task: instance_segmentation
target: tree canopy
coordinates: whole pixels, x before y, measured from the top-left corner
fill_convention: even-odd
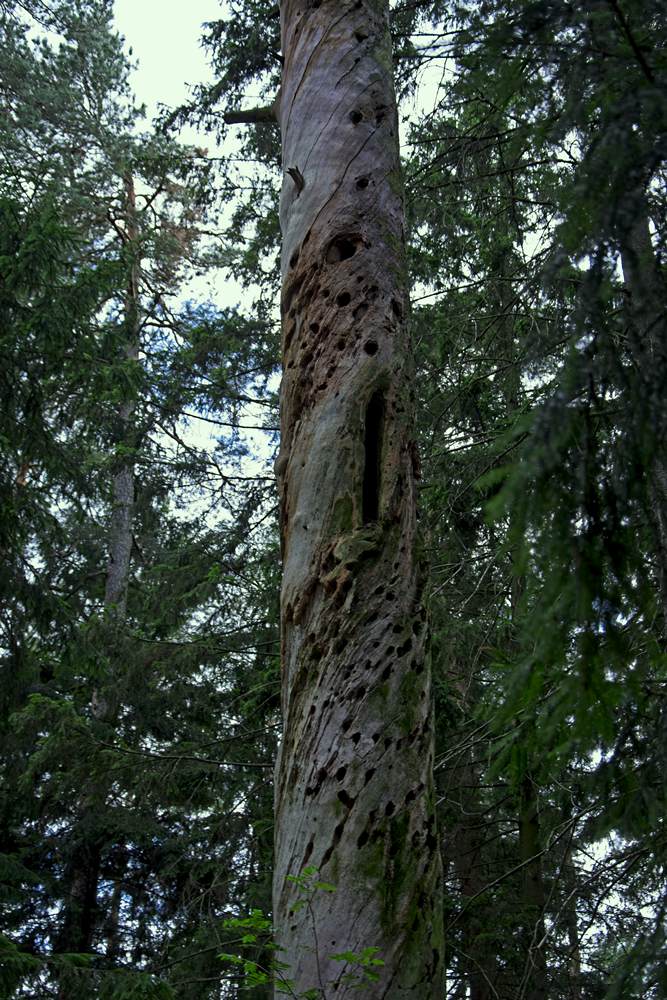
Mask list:
[[[0,748],[0,992],[4,996],[164,1000],[267,1000],[273,979],[291,989],[272,941],[273,773],[280,731],[278,495],[272,466],[278,447],[280,185],[290,163],[282,163],[278,125],[246,108],[274,105],[282,74],[279,9],[269,0],[228,0],[202,34],[216,79],[149,126],[130,89],[128,63],[109,0],[3,0],[0,4],[0,339],[2,346],[0,428]],[[454,1000],[581,1000],[666,997],[665,840],[667,565],[667,364],[666,295],[667,15],[658,0],[399,1],[390,5],[393,74],[398,94],[419,447],[418,488],[435,704],[435,798],[444,876],[445,996]],[[194,289],[201,274],[241,283],[243,301],[211,301]],[[380,954],[370,940],[364,953],[348,958],[369,997]],[[291,873],[304,907],[314,894],[337,891],[308,869]],[[209,135],[209,150],[181,143],[178,128],[187,121]]]

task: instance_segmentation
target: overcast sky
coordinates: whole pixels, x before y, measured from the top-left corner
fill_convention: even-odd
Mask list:
[[[189,98],[188,86],[211,81],[213,77],[200,41],[203,22],[219,19],[223,13],[223,5],[216,0],[115,0],[115,22],[120,33],[125,36],[127,50],[132,49],[131,58],[137,65],[131,81],[137,103],[146,103],[147,124],[154,118],[161,103],[171,107],[179,106]],[[248,296],[229,273],[212,272],[200,279],[194,279],[183,290],[183,299],[193,297],[227,307],[247,302]],[[191,420],[187,440],[199,447],[212,447],[218,432],[200,421]],[[245,431],[245,438],[255,454],[268,455],[268,435],[260,431]],[[194,130],[186,127],[178,134],[182,141],[213,148],[214,142],[212,135],[196,135]],[[259,407],[247,406],[241,409],[242,423],[260,424],[265,416]],[[246,474],[264,473],[266,468],[249,458],[243,465]],[[232,129],[228,146],[233,147],[234,133]]]
[[[125,37],[127,46],[132,48],[132,59],[139,64],[132,80],[138,101],[146,104],[149,121],[154,115],[160,102],[175,107],[188,97],[188,86],[212,79],[205,54],[200,45],[201,26],[203,22],[218,19],[221,15],[221,4],[215,0],[115,0],[115,18],[118,29]]]

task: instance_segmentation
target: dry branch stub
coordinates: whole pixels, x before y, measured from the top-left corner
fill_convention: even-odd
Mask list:
[[[285,164],[297,164],[304,183],[300,192],[286,175],[281,196],[283,361],[280,477],[283,561],[281,602],[284,736],[276,772],[276,869],[273,900],[276,935],[296,993],[316,988],[338,999],[359,996],[350,967],[331,958],[332,953],[378,948],[378,983],[365,985],[366,995],[388,1000],[441,997],[441,922],[438,911],[440,865],[434,818],[430,673],[425,660],[423,619],[414,484],[413,370],[406,310],[407,297],[402,194],[387,7],[377,0],[282,1],[281,8],[282,49],[285,59],[279,116]],[[309,864],[337,891],[313,894],[307,907],[299,906],[299,885],[286,877],[299,874]]]

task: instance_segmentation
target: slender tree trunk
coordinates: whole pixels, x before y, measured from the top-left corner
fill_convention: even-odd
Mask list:
[[[531,774],[527,771],[523,779],[520,791],[519,818],[519,853],[523,867],[521,873],[521,894],[523,921],[523,934],[526,950],[526,963],[523,977],[522,1000],[543,1000],[547,995],[547,972],[543,942],[545,935],[545,891],[542,867],[538,793]]]
[[[366,995],[385,999],[441,997],[440,867],[432,779],[432,712],[415,510],[413,370],[407,322],[408,306],[401,178],[387,4],[381,0],[283,1],[281,11],[284,74],[279,111],[285,172],[281,202],[283,291],[282,296],[284,376],[281,391],[281,450],[276,467],[281,493],[284,572],[281,600],[284,737],[277,769],[274,922],[295,993],[313,988],[325,997],[357,997],[362,969],[353,961],[333,960],[333,954],[377,948],[379,982],[366,985]],[[309,891],[289,879],[311,866],[336,889]]]
[[[109,554],[105,591],[105,607],[121,622],[125,620],[130,565],[133,537],[133,520],[135,496],[134,483],[134,459],[131,452],[134,442],[133,416],[136,404],[133,393],[120,403],[118,414],[119,440],[128,448],[128,452],[120,463],[114,474],[112,492],[112,511]],[[140,344],[139,266],[135,256],[138,233],[135,192],[133,178],[129,175],[125,179],[127,245],[131,256],[126,294],[124,323],[127,335],[124,351],[128,360],[137,361]]]
[[[644,191],[638,191],[629,198],[627,212],[633,220],[621,245],[621,260],[624,280],[629,294],[628,311],[633,337],[633,352],[636,363],[644,381],[643,390],[650,398],[660,391],[667,360],[667,288],[655,255],[650,233],[648,211]],[[658,576],[663,618],[663,634],[667,635],[667,460],[664,437],[656,427],[656,437],[651,457],[649,489],[658,568]]]
[[[100,829],[100,818],[105,808],[108,786],[107,780],[91,780],[82,792],[74,835],[75,845],[64,877],[68,890],[60,932],[54,944],[54,951],[61,953],[86,953],[91,951],[98,920],[97,903],[99,881],[105,835]],[[132,541],[132,529],[134,509],[134,460],[130,450],[123,457],[114,474],[112,484],[112,508],[104,602],[105,611],[116,627],[125,621]],[[138,265],[131,261],[125,300],[124,324],[126,331],[125,356],[136,361],[139,351],[139,308]],[[133,426],[134,398],[128,398],[120,403],[118,411],[118,440],[130,449],[134,442]],[[125,180],[127,241],[132,255],[138,235],[133,178],[129,177]],[[92,690],[91,713],[98,722],[112,723],[117,711],[116,703],[98,690]],[[73,1000],[80,996],[81,981],[75,973],[65,969],[59,979],[59,1000]],[[112,660],[115,651],[111,648],[107,653]]]
[[[497,957],[493,945],[493,936],[503,917],[494,914],[493,904],[483,892],[488,880],[487,867],[489,826],[482,801],[479,768],[475,763],[475,752],[469,748],[464,748],[455,766],[447,767],[447,780],[438,786],[438,798],[446,801],[451,815],[443,840],[443,859],[447,872],[452,872],[455,880],[449,892],[458,896],[461,908],[455,921],[461,941],[460,952],[456,965],[460,978],[456,996],[473,1000],[494,1000],[497,977]],[[462,663],[453,657],[447,673],[447,685],[456,701],[464,721],[469,721],[479,693],[474,678],[474,667],[470,662]],[[451,963],[451,954],[448,949],[447,972]]]
[[[520,997],[524,1000],[543,1000],[547,995],[547,968],[544,950],[546,897],[541,851],[543,837],[539,813],[539,790],[532,773],[528,756],[525,773],[519,790],[518,803],[519,855],[524,866],[521,871],[520,886],[522,923],[521,936],[524,944],[525,960]],[[512,272],[512,253],[508,249],[499,259],[498,309],[501,341],[509,368],[503,384],[504,399],[508,414],[519,414],[522,391],[521,386],[521,373],[516,349],[510,285],[507,279]],[[510,602],[512,626],[509,645],[519,654],[520,611],[526,583],[524,576],[517,571],[516,552],[513,548],[510,552],[512,567]],[[517,227],[516,240],[520,243],[521,235]],[[528,733],[523,738],[529,744]]]
[[[486,828],[482,826],[483,811],[480,807],[478,790],[474,786],[479,780],[479,775],[471,760],[471,753],[466,753],[466,759],[462,764],[458,779],[460,783],[460,820],[451,839],[453,862],[461,894],[461,904],[464,908],[461,930],[463,955],[461,965],[465,971],[468,989],[463,995],[473,1000],[492,1000],[495,993],[495,983],[497,979],[497,959],[490,944],[494,928],[488,925],[492,915],[484,899],[469,902],[482,892],[487,881],[484,876],[484,841]]]
[[[577,910],[578,886],[577,871],[574,863],[572,845],[568,845],[564,866],[564,873],[565,887],[568,897],[565,913],[565,919],[569,949],[568,958],[568,972],[569,1000],[582,1000],[581,983],[581,952]]]

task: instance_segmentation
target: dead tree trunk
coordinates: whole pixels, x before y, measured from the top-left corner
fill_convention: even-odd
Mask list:
[[[295,994],[311,989],[338,1000],[358,995],[361,965],[331,956],[377,947],[379,982],[367,985],[367,995],[385,999],[441,997],[442,944],[438,909],[440,861],[436,835],[432,774],[432,711],[415,509],[414,376],[408,328],[408,299],[396,107],[386,0],[284,1],[280,6],[284,71],[279,110],[284,173],[281,203],[283,360],[281,399],[281,449],[276,468],[281,496],[284,573],[281,599],[284,737],[277,769],[274,916],[278,941]],[[310,866],[337,888],[310,892],[290,879]]]

